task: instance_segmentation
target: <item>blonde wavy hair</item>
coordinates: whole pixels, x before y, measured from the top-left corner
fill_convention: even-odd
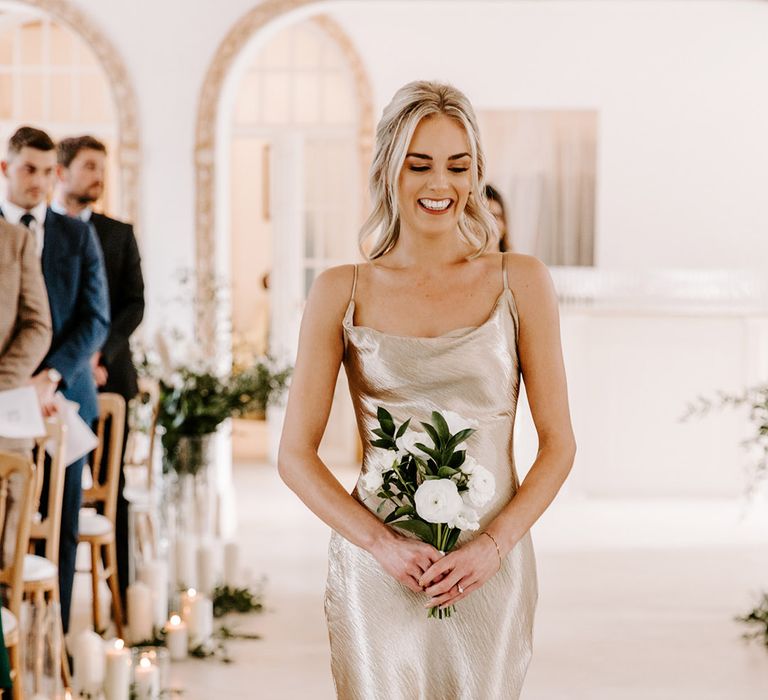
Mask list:
[[[470,168],[472,183],[470,196],[458,224],[460,235],[473,249],[470,259],[483,254],[498,238],[496,224],[485,199],[485,158],[481,147],[478,124],[473,108],[464,94],[453,86],[431,81],[413,81],[399,89],[385,110],[376,130],[375,153],[369,176],[369,186],[372,203],[372,211],[360,230],[359,239],[363,255],[372,261],[393,250],[399,238],[400,228],[398,180],[414,131],[423,118],[435,115],[444,115],[456,120],[465,130],[469,142],[471,158]],[[367,254],[363,249],[363,242],[370,236],[374,236],[372,247]]]

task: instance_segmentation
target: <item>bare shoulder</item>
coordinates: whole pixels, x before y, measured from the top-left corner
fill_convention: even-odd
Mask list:
[[[519,293],[526,296],[531,295],[554,293],[554,286],[548,268],[536,257],[517,253],[507,252],[503,253],[507,261],[507,272],[509,283],[515,293]]]

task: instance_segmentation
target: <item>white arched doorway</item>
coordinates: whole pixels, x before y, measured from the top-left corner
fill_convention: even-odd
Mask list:
[[[303,302],[315,276],[328,266],[357,259],[357,232],[364,209],[365,176],[370,158],[372,130],[372,107],[370,91],[362,64],[351,42],[337,25],[325,16],[265,17],[262,9],[255,27],[252,12],[233,29],[216,58],[228,62],[228,69],[210,70],[201,102],[197,158],[198,205],[197,248],[198,281],[204,284],[214,276],[227,280],[228,298],[198,311],[198,341],[219,357],[228,357],[232,345],[227,333],[230,317],[235,349],[259,353],[267,348],[264,318],[269,317],[269,352],[283,362],[293,362]],[[353,459],[358,450],[349,407],[342,403],[330,420],[324,443],[326,457],[336,462]],[[268,430],[237,424],[235,433],[250,433],[242,450],[274,453],[282,416],[273,412]],[[271,282],[268,294],[261,285],[267,271]],[[211,75],[217,76],[216,90],[211,86]],[[215,122],[202,123],[204,114]],[[253,29],[246,41],[247,26]]]

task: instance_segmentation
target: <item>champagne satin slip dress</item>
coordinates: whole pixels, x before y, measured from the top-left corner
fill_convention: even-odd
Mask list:
[[[334,532],[331,536],[325,607],[330,640],[333,678],[340,700],[511,700],[518,699],[531,654],[533,617],[537,598],[536,568],[530,534],[526,534],[504,560],[501,569],[485,585],[458,603],[451,619],[427,619],[426,595],[416,594],[386,574],[372,556]],[[468,441],[466,452],[495,474],[495,497],[482,513],[480,531],[462,533],[459,545],[477,536],[512,497],[519,485],[513,458],[513,430],[520,379],[517,349],[518,314],[506,274],[506,256],[502,256],[503,289],[488,319],[478,327],[463,328],[437,337],[399,337],[354,324],[356,266],[352,294],[343,322],[345,350],[344,363],[365,453],[361,475],[365,474],[372,428],[377,428],[376,407],[385,406],[399,423],[410,417],[419,430],[419,420],[429,421],[432,410],[450,410],[478,422],[477,431]],[[381,500],[364,492],[359,481],[352,494],[374,513]]]

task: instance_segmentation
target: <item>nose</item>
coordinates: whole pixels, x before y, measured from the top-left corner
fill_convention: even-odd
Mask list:
[[[430,178],[428,184],[429,189],[439,192],[445,190],[447,186],[447,179],[446,174],[442,169],[434,168],[430,173]]]

